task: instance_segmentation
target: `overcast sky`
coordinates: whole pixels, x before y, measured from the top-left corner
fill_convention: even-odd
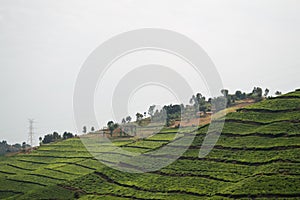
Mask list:
[[[181,1],[169,0],[124,0],[120,1],[80,0],[0,0],[0,92],[1,96],[0,113],[0,139],[6,139],[9,143],[27,141],[28,125],[28,118],[36,119],[35,129],[36,137],[55,131],[75,131],[72,103],[73,93],[76,78],[83,63],[91,52],[100,44],[113,36],[123,32],[141,28],[162,28],[172,30],[183,34],[194,40],[204,49],[214,62],[221,76],[224,86],[233,92],[237,89],[249,91],[255,86],[259,86],[270,89],[272,94],[277,90],[285,92],[300,88],[299,76],[300,72],[300,11],[300,1],[296,0],[234,0]],[[132,112],[146,106],[142,104],[135,107],[131,105]],[[142,99],[143,91],[136,98]],[[144,102],[148,107],[149,102]]]

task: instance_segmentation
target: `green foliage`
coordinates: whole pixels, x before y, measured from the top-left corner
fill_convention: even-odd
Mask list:
[[[263,109],[277,111],[283,111],[287,110],[300,109],[300,99],[296,99],[290,98],[292,99],[274,98],[276,99],[270,99],[262,101],[256,104],[251,105],[245,108],[245,109],[249,110],[254,109]]]
[[[300,96],[300,90],[297,90],[299,91],[289,93],[282,95],[281,94],[281,98],[291,97],[292,98],[299,98]],[[279,98],[278,96],[277,98]]]
[[[227,114],[226,119],[231,119],[248,121],[252,121],[256,122],[267,123],[283,121],[295,121],[300,119],[300,112],[298,111],[285,112],[281,113],[282,112],[274,113],[266,113],[250,111],[248,112],[244,112],[242,115],[238,113],[231,113]]]
[[[170,128],[165,128],[156,134],[144,139],[119,139],[113,140],[113,144],[127,151],[140,152],[150,152],[167,144],[176,138],[181,137],[186,133],[190,134],[184,137],[195,137],[191,147],[178,160],[156,172],[140,174],[133,174],[122,172],[109,168],[94,158],[86,149],[79,138],[73,138],[43,145],[29,154],[21,154],[10,157],[1,157],[0,162],[0,199],[72,199],[76,198],[85,199],[260,199],[264,198],[271,199],[284,199],[290,197],[297,198],[300,194],[300,162],[299,145],[300,115],[298,111],[293,109],[299,109],[299,91],[262,101],[246,108],[246,112],[231,113],[225,117],[226,121],[223,131],[214,149],[204,158],[198,158],[199,150],[208,130],[208,126],[203,126],[193,133],[189,128],[183,129],[177,134],[178,129]],[[169,156],[176,155],[177,151],[181,148],[181,144],[166,147]],[[112,148],[103,148],[102,152],[108,152],[100,159],[109,160]],[[127,155],[117,154],[114,161],[118,163],[121,158]],[[241,98],[242,93],[235,93],[236,98]],[[147,163],[131,163],[140,166]],[[149,132],[153,129],[149,128]]]
[[[3,155],[5,155],[7,153],[16,152],[20,151],[25,148],[28,147],[30,147],[30,145],[26,145],[26,144],[25,142],[25,146],[22,147],[21,145],[17,143],[12,145],[8,144],[7,141],[3,140],[4,141],[0,142],[0,156]]]
[[[49,134],[45,135],[43,140],[42,141],[43,144],[47,144],[49,143],[58,141],[62,139],[61,135],[59,133],[55,132],[52,133],[54,134]],[[70,133],[65,132],[64,135],[63,139],[67,139],[69,136],[70,138],[74,136]]]

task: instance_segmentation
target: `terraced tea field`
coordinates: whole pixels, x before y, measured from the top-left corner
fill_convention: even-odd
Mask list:
[[[186,137],[195,137],[191,146],[179,159],[170,165],[158,171],[139,174],[126,173],[109,168],[91,156],[82,143],[80,139],[70,139],[60,142],[42,146],[37,150],[29,154],[21,154],[0,159],[0,199],[72,199],[76,198],[85,199],[300,199],[300,91],[295,91],[276,98],[266,100],[241,109],[237,112],[229,113],[226,117],[226,122],[222,134],[213,150],[204,158],[197,157],[208,127],[203,125],[196,132],[188,133]],[[114,144],[126,150],[134,152],[150,152],[167,144],[175,137],[176,129],[167,129],[151,137],[141,140],[115,140]],[[169,152],[175,152],[181,146],[171,145]]]

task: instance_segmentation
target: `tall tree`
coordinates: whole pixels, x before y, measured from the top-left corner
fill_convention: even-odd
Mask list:
[[[56,140],[60,139],[61,137],[60,136],[57,132],[53,132],[53,139]]]
[[[242,99],[242,92],[238,90],[238,91],[235,92],[235,95],[237,99]]]
[[[195,95],[192,95],[192,96],[189,102],[191,104],[195,104],[196,103],[196,99]]]
[[[199,111],[201,111],[205,113],[206,113],[206,109],[207,109],[206,105],[205,96],[204,97],[201,93],[197,93],[196,96],[196,103],[199,109]]]
[[[264,94],[264,95],[266,98],[269,93],[269,89],[267,88],[266,88]]]
[[[85,126],[83,126],[83,131],[82,131],[84,134],[87,133],[87,127]]]
[[[114,129],[115,126],[113,121],[109,121],[107,124],[108,128],[110,131],[110,135],[112,138],[112,136]]]
[[[154,110],[156,106],[155,105],[151,105],[148,110],[148,114],[152,117],[153,116]]]
[[[63,139],[73,138],[75,136],[73,134],[68,132],[64,132],[63,137]]]
[[[222,89],[221,92],[225,98],[226,96],[227,98],[229,91],[227,89]]]
[[[143,114],[142,114],[138,112],[137,114],[136,112],[136,121],[138,122],[142,120],[143,116]]]
[[[127,115],[126,120],[129,124],[130,123],[132,119],[129,115],[128,117]]]
[[[253,91],[252,92],[252,96],[255,97],[261,98],[262,97],[262,93],[263,93],[261,88],[259,87],[254,87]]]
[[[25,151],[26,147],[26,142],[24,142],[23,141],[22,146],[23,151]]]

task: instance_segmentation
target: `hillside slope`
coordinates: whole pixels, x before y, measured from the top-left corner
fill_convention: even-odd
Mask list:
[[[241,109],[237,112],[231,113],[226,116],[226,123],[218,143],[208,156],[202,159],[198,158],[199,149],[207,130],[207,126],[200,127],[192,145],[176,162],[156,172],[141,174],[132,174],[117,171],[107,167],[96,160],[87,152],[79,139],[72,139],[48,145],[44,145],[30,154],[20,154],[16,156],[0,159],[0,199],[71,199],[75,198],[90,199],[214,199],[281,199],[300,199],[300,90],[275,98],[266,100]],[[125,141],[115,141],[114,144],[127,150],[137,152],[147,152],[166,144],[173,139],[176,130],[170,128],[144,140],[138,141],[129,140]],[[173,146],[174,150],[179,147]]]

